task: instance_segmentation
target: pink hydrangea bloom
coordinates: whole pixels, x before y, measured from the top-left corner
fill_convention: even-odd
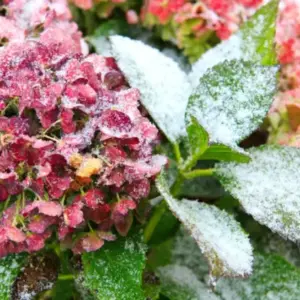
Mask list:
[[[159,141],[158,130],[141,111],[139,107],[139,90],[129,86],[113,58],[94,54],[85,56],[81,47],[81,34],[78,30],[76,24],[71,22],[66,1],[51,1],[45,0],[31,1],[7,1],[8,16],[0,19],[0,33],[7,39],[0,50],[0,71],[1,75],[0,96],[0,105],[3,115],[0,119],[0,180],[0,201],[11,201],[11,205],[4,211],[0,221],[0,256],[25,251],[37,251],[44,247],[48,238],[57,236],[63,246],[72,248],[75,253],[98,250],[106,240],[112,240],[116,237],[110,233],[115,229],[122,235],[127,235],[134,217],[133,211],[138,208],[140,200],[148,196],[151,182],[167,162],[166,157],[152,154],[152,149]],[[90,230],[91,225],[94,229],[93,235]]]
[[[279,15],[277,22],[276,38],[278,55],[278,59],[281,65],[280,90],[273,104],[268,117],[276,128],[271,130],[270,142],[274,142],[299,147],[300,115],[300,54],[300,3],[296,0],[284,0],[286,1],[281,1]],[[274,124],[273,120],[281,119],[279,123],[277,120]]]

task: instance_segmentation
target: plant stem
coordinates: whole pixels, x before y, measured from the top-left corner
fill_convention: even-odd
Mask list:
[[[176,179],[176,180],[172,186],[171,189],[171,193],[174,197],[178,196],[179,192],[180,192],[181,186],[184,180],[184,178],[182,174],[179,174]]]
[[[74,280],[74,275],[72,274],[59,274],[58,276],[58,280]]]
[[[214,169],[198,169],[185,173],[181,174],[187,179],[190,179],[198,177],[207,176],[212,176],[214,172]]]
[[[181,157],[180,148],[178,144],[176,143],[174,144],[173,145],[174,152],[176,159],[177,163],[180,163],[182,158]]]
[[[144,231],[144,240],[146,243],[150,240],[153,233],[156,227],[161,219],[167,208],[165,201],[163,201],[159,203],[155,211],[151,217]]]

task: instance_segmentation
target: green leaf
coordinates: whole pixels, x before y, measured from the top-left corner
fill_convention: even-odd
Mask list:
[[[162,287],[162,293],[166,296],[171,300],[216,300],[220,299],[217,295],[213,294],[205,284],[199,280],[192,270],[184,266],[174,264],[159,268],[158,273],[159,274]]]
[[[202,160],[209,160],[226,161],[228,162],[233,161],[243,163],[249,162],[250,161],[250,157],[249,156],[246,152],[239,152],[232,149],[228,146],[220,144],[213,144],[202,154],[201,159]]]
[[[194,88],[199,84],[199,78],[210,68],[226,60],[239,59],[248,60],[259,64],[268,65],[272,65],[276,64],[276,54],[274,45],[275,29],[278,6],[278,0],[273,0],[258,10],[255,15],[242,25],[239,31],[228,39],[212,49],[208,51],[193,65],[193,69],[189,76]]]
[[[172,197],[168,189],[167,183],[164,177],[164,172],[158,178],[156,184],[158,189],[168,204],[171,210],[189,231],[198,244],[201,250],[207,259],[211,270],[211,275],[218,277],[221,276],[245,276],[251,273],[252,261],[252,248],[247,236],[232,216],[212,205],[184,199],[180,201]]]
[[[148,300],[155,300],[159,299],[161,288],[158,278],[153,274],[152,273],[148,274],[146,272],[146,276],[144,276],[144,279],[143,288],[145,292],[145,299]]]
[[[254,262],[254,270],[252,275],[247,280],[233,279],[221,279],[217,285],[216,290],[224,300],[240,299],[241,300],[251,300],[274,299],[290,300],[299,299],[300,281],[300,271],[296,268],[288,263],[286,260],[279,256],[270,254],[256,254]]]
[[[238,199],[247,213],[252,215],[258,222],[267,226],[273,231],[295,242],[300,239],[300,192],[299,188],[300,176],[299,166],[300,162],[300,149],[288,147],[270,146],[263,146],[259,148],[254,148],[249,151],[252,159],[248,164],[224,163],[216,164],[216,173],[224,187],[236,198]]]
[[[83,254],[82,259],[84,270],[84,280],[83,285],[91,291],[97,299],[111,299],[130,300],[134,299],[139,300],[144,300],[144,292],[142,288],[142,276],[145,265],[145,246],[141,241],[141,235],[135,235],[124,238],[120,238],[116,241],[112,243],[106,243],[102,248],[97,251]]]
[[[197,119],[192,116],[191,115],[191,119],[189,124],[188,124],[186,129],[187,131],[189,143],[190,156],[187,159],[185,163],[185,169],[188,169],[194,166],[201,156],[207,149],[209,146],[209,138],[208,134],[205,129],[201,126],[197,120]]]
[[[182,183],[180,191],[177,193],[182,197],[195,198],[199,199],[200,198],[211,199],[215,199],[220,197],[224,194],[224,190],[222,186],[217,179],[212,176],[207,176],[209,177],[197,177],[192,179],[188,179],[186,180]]]
[[[190,91],[190,86],[185,73],[179,68],[178,64],[158,51],[158,50],[146,45],[139,41],[135,41],[121,36],[114,36],[110,38],[113,55],[116,59],[120,68],[125,75],[128,81],[132,87],[138,88],[141,93],[141,101],[154,120],[170,141],[174,143],[182,136],[186,134],[185,130],[184,115]]]
[[[27,259],[27,255],[23,254],[12,254],[0,259],[0,299],[3,300],[10,300],[11,298],[12,287],[22,268],[25,264]]]
[[[186,122],[189,126],[192,117],[195,117],[207,131],[210,137],[210,142],[224,144],[240,151],[237,145],[237,143],[254,131],[262,122],[272,103],[276,88],[276,81],[277,67],[269,67],[259,66],[250,62],[233,60],[224,62],[207,71],[201,79],[199,84],[192,95],[190,96],[186,112]]]

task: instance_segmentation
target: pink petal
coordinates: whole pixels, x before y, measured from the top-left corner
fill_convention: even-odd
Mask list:
[[[94,209],[97,208],[98,204],[102,202],[104,198],[104,194],[101,190],[97,189],[91,189],[89,190],[88,190],[84,197],[85,201],[87,206]]]
[[[58,202],[50,201],[38,201],[38,205],[37,206],[39,210],[39,212],[49,216],[59,216],[61,215],[63,211],[62,207]]]
[[[8,239],[17,243],[19,243],[25,241],[26,237],[26,235],[19,229],[15,227],[6,227],[6,232]]]
[[[79,225],[84,221],[82,209],[82,205],[79,205],[78,202],[67,207],[64,211],[64,220],[67,226],[74,228],[78,227],[78,225]]]

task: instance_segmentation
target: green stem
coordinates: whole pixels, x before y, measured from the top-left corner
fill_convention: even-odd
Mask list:
[[[179,145],[176,143],[174,144],[173,145],[174,152],[176,159],[177,163],[180,163],[182,159]]]
[[[184,180],[184,176],[183,178],[182,174],[179,174],[171,188],[171,193],[174,197],[178,196],[179,193],[181,189],[181,186]]]
[[[156,227],[160,221],[167,208],[166,202],[164,201],[160,202],[157,207],[146,226],[144,232],[144,241],[147,243],[151,238],[154,231]]]
[[[198,169],[185,173],[181,174],[187,179],[190,179],[198,177],[207,176],[212,176],[214,172],[214,169]]]
[[[59,274],[58,276],[58,280],[74,280],[74,275],[72,274]]]

